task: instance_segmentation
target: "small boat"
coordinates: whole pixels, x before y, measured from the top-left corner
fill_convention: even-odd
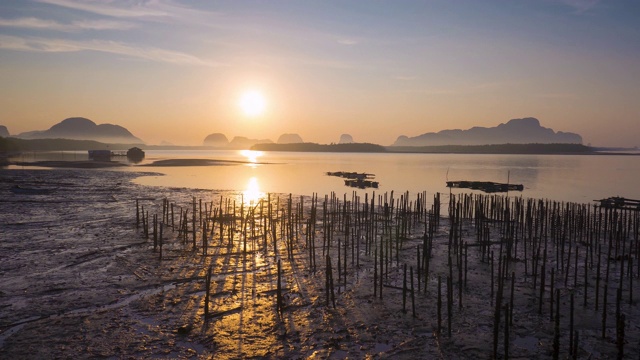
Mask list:
[[[499,183],[483,181],[447,181],[447,187],[452,188],[466,188],[474,190],[480,190],[489,193],[499,192],[518,191],[523,191],[524,188],[522,184],[511,184]]]
[[[51,194],[56,189],[46,188],[35,188],[25,187],[18,185],[16,185],[11,188],[10,189],[11,192],[15,194],[32,195],[44,195]]]

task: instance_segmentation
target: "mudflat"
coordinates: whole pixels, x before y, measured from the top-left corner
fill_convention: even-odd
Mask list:
[[[276,193],[258,202],[243,202],[242,192],[140,186],[130,180],[145,173],[66,168],[49,170],[0,170],[0,352],[3,358],[228,358],[491,358],[495,335],[499,339],[498,356],[545,359],[553,356],[555,329],[554,314],[560,314],[558,346],[561,357],[569,356],[570,298],[575,295],[574,327],[580,333],[575,347],[579,358],[603,359],[616,357],[616,291],[612,289],[625,265],[620,259],[602,260],[601,274],[609,261],[612,278],[605,308],[601,288],[599,309],[595,309],[596,266],[592,266],[581,243],[576,242],[569,262],[556,258],[554,241],[549,240],[547,266],[534,280],[532,256],[524,242],[515,248],[502,284],[504,291],[497,323],[499,255],[491,263],[482,246],[460,247],[461,243],[478,244],[477,222],[461,218],[453,222],[444,213],[436,223],[425,214],[380,206],[380,200],[391,200],[385,195],[375,199],[375,207],[364,212],[364,199],[350,199],[346,207],[342,197],[304,197]],[[640,331],[634,324],[640,319],[634,294],[639,294],[633,266],[624,279],[620,310],[626,317],[624,353],[632,359],[639,356]],[[482,227],[488,249],[499,254],[508,243],[501,234],[511,223],[485,218]],[[428,273],[419,255],[424,254],[425,234],[430,232]],[[549,271],[558,266],[553,284],[559,307],[549,293]],[[547,273],[546,292],[539,292],[542,272]],[[503,311],[510,308],[514,314],[507,327]],[[48,190],[32,193],[11,191],[15,188]],[[452,239],[456,239],[458,252],[450,252]],[[503,197],[486,197],[498,204]],[[155,233],[152,225],[155,214],[158,220]],[[366,228],[367,221],[377,224],[375,228]],[[602,311],[607,314],[603,332]],[[521,227],[521,240],[527,227]]]

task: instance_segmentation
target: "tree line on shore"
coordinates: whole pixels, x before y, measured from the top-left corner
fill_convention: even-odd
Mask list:
[[[502,144],[480,145],[454,145],[432,146],[384,146],[376,144],[366,143],[331,144],[305,143],[277,144],[270,143],[266,144],[255,144],[250,150],[267,151],[325,152],[359,152],[380,153],[384,152],[405,153],[450,153],[473,154],[587,154],[596,152],[594,148],[580,144],[541,144],[537,143],[531,144]],[[77,151],[99,149],[125,150],[133,146],[130,144],[109,144],[91,140],[49,139],[38,139],[30,140],[7,137],[7,138],[0,137],[0,153],[9,153],[27,151]],[[159,149],[163,147],[139,145],[139,147],[146,149]],[[208,148],[203,146],[194,147],[178,147],[183,149]]]

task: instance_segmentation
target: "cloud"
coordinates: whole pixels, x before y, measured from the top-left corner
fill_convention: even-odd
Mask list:
[[[105,16],[116,17],[166,17],[171,15],[165,11],[154,6],[157,2],[150,1],[136,2],[135,3],[127,1],[121,2],[88,0],[90,1],[60,0],[38,0],[39,2],[96,14]]]
[[[84,20],[80,21],[75,21],[71,23],[72,27],[82,30],[127,30],[136,26],[133,24],[124,22],[107,20]]]
[[[370,68],[365,64],[336,58],[329,56],[318,57],[311,54],[309,55],[294,53],[288,53],[284,52],[279,54],[265,54],[259,58],[263,59],[263,63],[266,63],[289,67],[290,66],[315,67],[342,70],[357,70],[362,71]]]
[[[217,13],[186,7],[169,0],[146,0],[138,1],[128,0],[124,1],[102,0],[35,0],[42,3],[79,11],[87,12],[92,14],[109,17],[153,21],[164,21],[179,20],[184,22],[193,23],[210,24],[212,19],[220,20],[222,17],[216,17]]]
[[[222,64],[209,61],[200,58],[196,56],[185,53],[153,47],[138,47],[123,43],[114,41],[94,40],[80,41],[61,39],[48,39],[33,37],[21,37],[0,35],[0,49],[23,51],[54,53],[69,52],[92,51],[108,53],[120,55],[157,62],[187,65],[210,66],[221,66]]]
[[[572,8],[578,13],[582,13],[587,11],[597,6],[600,1],[601,0],[560,0],[561,2],[562,3]]]
[[[129,23],[109,20],[89,20],[75,21],[68,24],[65,24],[50,20],[40,19],[32,17],[25,17],[27,18],[5,19],[0,19],[0,27],[11,27],[27,29],[35,29],[68,32],[75,32],[85,30],[125,30],[133,28],[135,26]]]
[[[343,39],[338,39],[337,42],[342,45],[347,45],[349,46],[358,44],[358,41],[351,39],[345,38],[341,38]]]

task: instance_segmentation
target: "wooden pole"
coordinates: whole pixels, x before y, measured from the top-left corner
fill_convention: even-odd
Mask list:
[[[560,334],[559,316],[560,294],[560,290],[556,290],[556,313],[554,325],[553,351],[553,355],[552,356],[554,360],[559,359],[559,350],[560,346],[559,342]]]
[[[282,291],[281,284],[281,261],[282,260],[278,259],[277,266],[277,310],[280,315],[282,315],[283,307]]]
[[[205,297],[204,314],[205,322],[208,318],[209,316],[209,312],[210,290],[210,284],[211,280],[212,266],[209,266],[207,273],[205,277]]]
[[[406,262],[403,267],[404,271],[402,293],[403,302],[402,311],[404,313],[406,313],[406,307],[407,287],[407,267]]]
[[[442,332],[441,333],[442,322],[442,296],[441,291],[442,293],[441,275],[438,275],[438,285],[437,306],[437,331],[438,337]]]
[[[413,267],[411,267],[410,270],[411,287],[410,292],[411,292],[412,312],[412,317],[414,318],[416,317],[415,302],[414,282],[413,275]]]

